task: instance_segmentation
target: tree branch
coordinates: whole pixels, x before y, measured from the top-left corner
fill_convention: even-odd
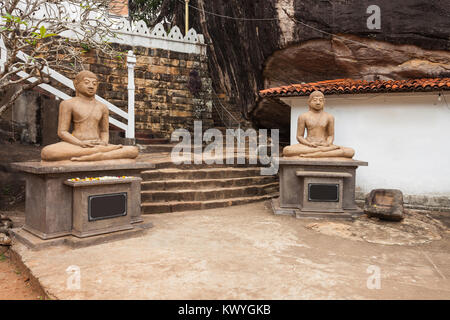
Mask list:
[[[12,105],[21,93],[44,82],[44,67],[54,68],[55,70],[76,71],[83,69],[83,54],[82,45],[87,46],[87,49],[96,49],[97,54],[101,53],[111,57],[120,54],[102,40],[107,37],[114,38],[113,22],[108,13],[110,0],[88,0],[84,1],[72,0],[7,0],[0,3],[0,16],[6,16],[1,21],[0,33],[7,49],[7,57],[3,71],[0,75],[0,89],[8,88],[18,84],[23,84],[17,92],[13,95],[11,100],[1,107],[1,113]],[[26,61],[22,61],[16,57],[19,52],[25,52],[30,58]],[[31,77],[38,77],[38,82],[30,84],[25,83]],[[75,36],[69,39],[60,36],[66,32],[70,32]],[[21,70],[30,75],[23,78],[16,76]]]
[[[4,112],[13,105],[18,98],[24,91],[29,90],[43,83],[45,81],[41,80],[37,80],[39,81],[25,85],[22,85],[10,98],[6,104],[0,107],[0,118],[3,113]]]

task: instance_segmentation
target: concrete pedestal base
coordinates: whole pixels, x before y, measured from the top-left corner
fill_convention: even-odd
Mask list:
[[[280,171],[279,175],[280,179],[280,197],[272,201],[273,210],[275,214],[283,214],[294,215],[298,218],[328,218],[349,219],[364,212],[355,204],[355,182],[356,170],[358,166],[368,166],[367,162],[360,161],[349,159],[318,159],[296,158],[280,158],[279,163]],[[312,191],[312,187],[325,188],[332,191],[322,195],[320,190],[314,195]]]
[[[127,176],[140,178],[142,171],[155,167],[151,163],[140,163],[133,160],[109,160],[105,161],[76,163],[68,161],[60,162],[35,162],[15,163],[11,166],[17,170],[25,173],[26,187],[25,222],[23,229],[44,240],[74,235],[80,228],[74,228],[74,217],[73,213],[74,201],[80,201],[74,198],[73,187],[65,184],[68,179],[75,178],[110,176]],[[127,228],[132,229],[134,224],[142,222],[140,205],[141,201],[140,185],[141,179],[131,179],[128,200],[135,205],[131,206],[128,213]],[[117,226],[111,228],[109,232],[125,229]],[[82,236],[99,234],[90,230]],[[107,223],[101,227],[108,227]]]
[[[18,228],[10,230],[13,239],[23,244],[29,249],[37,251],[56,246],[66,246],[74,249],[86,247],[114,241],[123,240],[143,236],[147,230],[153,227],[153,223],[147,222],[133,225],[133,228],[129,230],[115,232],[93,236],[86,238],[80,238],[72,236],[67,236],[46,240],[40,238],[27,231],[22,228]]]
[[[294,208],[280,208],[280,198],[272,198],[271,203],[272,211],[277,215],[288,215],[293,216],[300,219],[333,219],[352,220],[363,214],[362,210],[360,211],[356,210],[339,212],[315,212],[313,211],[309,212]]]

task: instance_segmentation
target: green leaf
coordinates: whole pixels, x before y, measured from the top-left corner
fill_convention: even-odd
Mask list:
[[[41,38],[44,38],[46,33],[46,29],[45,26],[41,26],[40,31]]]
[[[42,38],[46,38],[54,36],[58,36],[58,34],[52,33],[51,34],[47,34]]]
[[[25,43],[26,42],[30,45],[34,46],[38,43],[37,42],[34,38],[33,40],[27,39],[25,39]]]
[[[35,32],[31,32],[32,37],[35,38],[39,39],[43,39],[54,36],[58,36],[58,34],[54,33],[47,33],[45,26],[41,26],[39,33]]]
[[[10,22],[14,19],[13,18],[9,13],[7,13],[1,17],[5,18],[3,19],[5,19],[9,22]]]
[[[23,24],[27,26],[28,26],[28,22],[25,21],[20,18],[21,17],[15,16],[10,15],[12,14],[7,13],[4,15],[0,17],[4,18],[7,22],[13,22],[19,24]]]
[[[83,50],[81,51],[84,53],[86,53],[90,51],[91,49],[88,44],[84,43],[81,43],[80,45]]]

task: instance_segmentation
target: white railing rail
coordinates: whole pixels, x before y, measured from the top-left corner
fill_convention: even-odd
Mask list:
[[[126,120],[126,124],[111,117],[109,119],[110,124],[125,131],[125,137],[128,138],[134,139],[135,135],[134,106],[135,98],[134,75],[134,68],[136,64],[136,57],[130,49],[127,56],[128,77],[128,113],[122,110],[96,94],[96,99],[106,105],[110,111],[116,114]],[[73,90],[75,90],[72,80],[52,69],[45,66],[42,71],[44,73],[61,84]],[[48,84],[40,84],[39,87],[61,99],[66,100],[70,99],[72,97]],[[6,48],[0,35],[0,67],[3,73],[6,58]],[[35,77],[29,77],[29,74],[23,71],[20,71],[15,74],[22,78],[28,78],[27,81],[33,83],[39,80]],[[21,51],[19,51],[16,57],[25,62],[29,62],[30,56]]]
[[[7,53],[5,44],[3,41],[3,39],[1,35],[0,37],[0,73],[4,73],[2,72],[5,71],[6,56],[6,52]]]
[[[240,122],[222,103],[221,100],[213,90],[213,105],[219,117],[226,128],[235,128],[239,127],[240,129]]]
[[[7,60],[7,50],[5,44],[4,44],[2,36],[0,34],[0,73],[2,73],[4,72],[5,64]]]
[[[110,111],[116,114],[126,120],[128,124],[126,124],[111,117],[109,119],[110,124],[115,126],[125,131],[125,138],[134,138],[135,134],[134,133],[135,129],[134,122],[134,88],[128,91],[129,94],[128,99],[133,103],[128,105],[128,113],[122,110],[96,94],[96,99],[106,105]],[[42,71],[44,73],[61,84],[75,91],[73,81],[63,75],[52,69],[45,66]],[[59,90],[47,84],[40,84],[39,87],[61,99],[66,100],[72,98],[60,90]],[[26,62],[31,58],[23,52],[18,52],[17,58],[25,62]],[[16,74],[23,78],[30,76],[25,72],[22,71]],[[127,55],[127,59],[136,59],[136,58],[131,50]],[[30,82],[37,82],[37,78],[32,77],[27,80]],[[134,84],[134,70],[132,71],[133,78],[127,82]],[[130,65],[134,69],[135,63],[127,65],[130,70]]]

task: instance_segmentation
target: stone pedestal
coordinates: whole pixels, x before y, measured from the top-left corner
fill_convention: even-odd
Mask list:
[[[344,218],[351,219],[353,215],[361,214],[362,210],[355,204],[355,185],[356,169],[360,166],[368,166],[367,162],[360,161],[349,159],[323,159],[281,158],[279,161],[280,193],[280,197],[272,202],[273,209],[275,214],[283,214],[294,215],[298,218]]]
[[[139,178],[129,180],[128,202],[135,204],[129,208],[128,216],[129,222],[124,223],[130,226],[142,222],[140,206],[141,201],[140,184],[141,171],[154,168],[154,164],[137,162],[134,160],[110,160],[106,161],[76,163],[68,161],[54,162],[28,162],[12,164],[12,168],[25,173],[26,186],[25,223],[23,229],[44,240],[73,235],[78,235],[74,231],[74,219],[73,208],[78,206],[80,200],[74,191],[74,186],[66,183],[68,179],[77,178],[111,176],[127,176]]]
[[[133,197],[132,192],[136,192],[136,188],[132,188],[132,182],[139,182],[139,188],[142,178],[131,178],[104,180],[102,181],[66,181],[63,183],[73,188],[72,223],[72,235],[82,238],[107,233],[132,229],[131,220],[131,216],[135,217],[140,214],[141,207],[137,197]]]

